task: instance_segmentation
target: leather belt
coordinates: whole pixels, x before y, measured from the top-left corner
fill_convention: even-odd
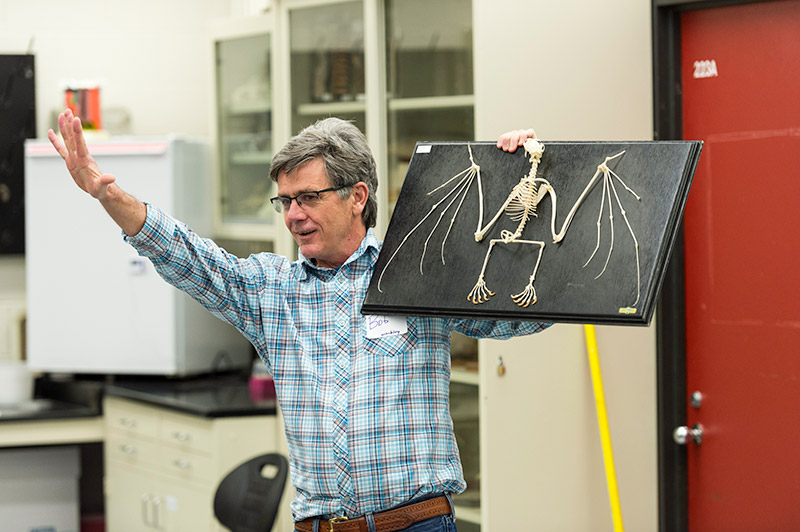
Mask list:
[[[372,514],[376,532],[394,532],[408,527],[415,523],[438,516],[449,514],[452,510],[448,498],[444,496],[440,496],[393,509]],[[328,520],[320,519],[319,532],[369,532],[366,517],[362,516],[354,519],[339,517]],[[316,518],[309,518],[295,523],[295,530],[301,532],[313,532],[313,526]]]

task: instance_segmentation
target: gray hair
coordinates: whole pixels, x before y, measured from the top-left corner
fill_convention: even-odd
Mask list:
[[[378,184],[376,165],[373,155],[362,132],[350,122],[337,118],[327,118],[307,127],[289,140],[273,158],[270,167],[270,178],[276,182],[280,173],[288,173],[317,158],[321,158],[332,187],[355,185],[359,182],[363,182],[368,186],[369,194],[362,218],[367,228],[375,226],[377,215],[376,191]],[[353,190],[343,189],[337,192],[345,199]]]

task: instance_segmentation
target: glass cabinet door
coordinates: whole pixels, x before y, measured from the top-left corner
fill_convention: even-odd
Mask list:
[[[474,134],[472,0],[385,0],[384,23],[386,36],[387,146],[388,178],[386,182],[389,217],[399,195],[411,156],[417,141],[462,141],[472,139]],[[480,530],[481,517],[480,502],[479,391],[477,340],[453,332],[451,342],[451,411],[456,437],[460,451],[467,490],[454,498],[458,529],[472,532]]]
[[[267,174],[273,151],[272,85],[270,63],[270,33],[215,40],[217,100],[217,143],[220,180],[220,215],[222,224],[273,224],[274,212],[268,200],[274,193],[274,186]]]
[[[293,135],[321,118],[332,116],[350,120],[365,133],[365,121],[366,99],[365,89],[363,4],[360,0],[289,9],[291,89],[291,129]]]
[[[474,133],[472,18],[471,0],[386,0],[385,7],[386,53],[388,108],[388,206],[391,213],[398,197],[416,141],[461,141],[471,139]]]

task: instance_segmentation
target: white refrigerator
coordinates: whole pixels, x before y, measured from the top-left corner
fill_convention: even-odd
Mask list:
[[[234,328],[213,316],[196,302],[158,277],[151,263],[123,241],[121,232],[99,203],[77,187],[66,170],[64,163],[48,141],[30,140],[26,142],[25,165],[26,277],[27,287],[27,363],[33,370],[66,373],[138,374],[149,375],[189,375],[245,366],[251,358],[249,344]],[[136,137],[90,142],[90,150],[102,171],[114,174],[122,189],[165,210],[203,236],[211,236],[213,203],[208,146],[178,137],[154,138]]]

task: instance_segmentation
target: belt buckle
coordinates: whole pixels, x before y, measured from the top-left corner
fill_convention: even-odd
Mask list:
[[[349,519],[345,516],[338,516],[340,517],[336,517],[329,519],[329,531],[331,532],[335,532],[334,524],[339,523],[347,521]]]

